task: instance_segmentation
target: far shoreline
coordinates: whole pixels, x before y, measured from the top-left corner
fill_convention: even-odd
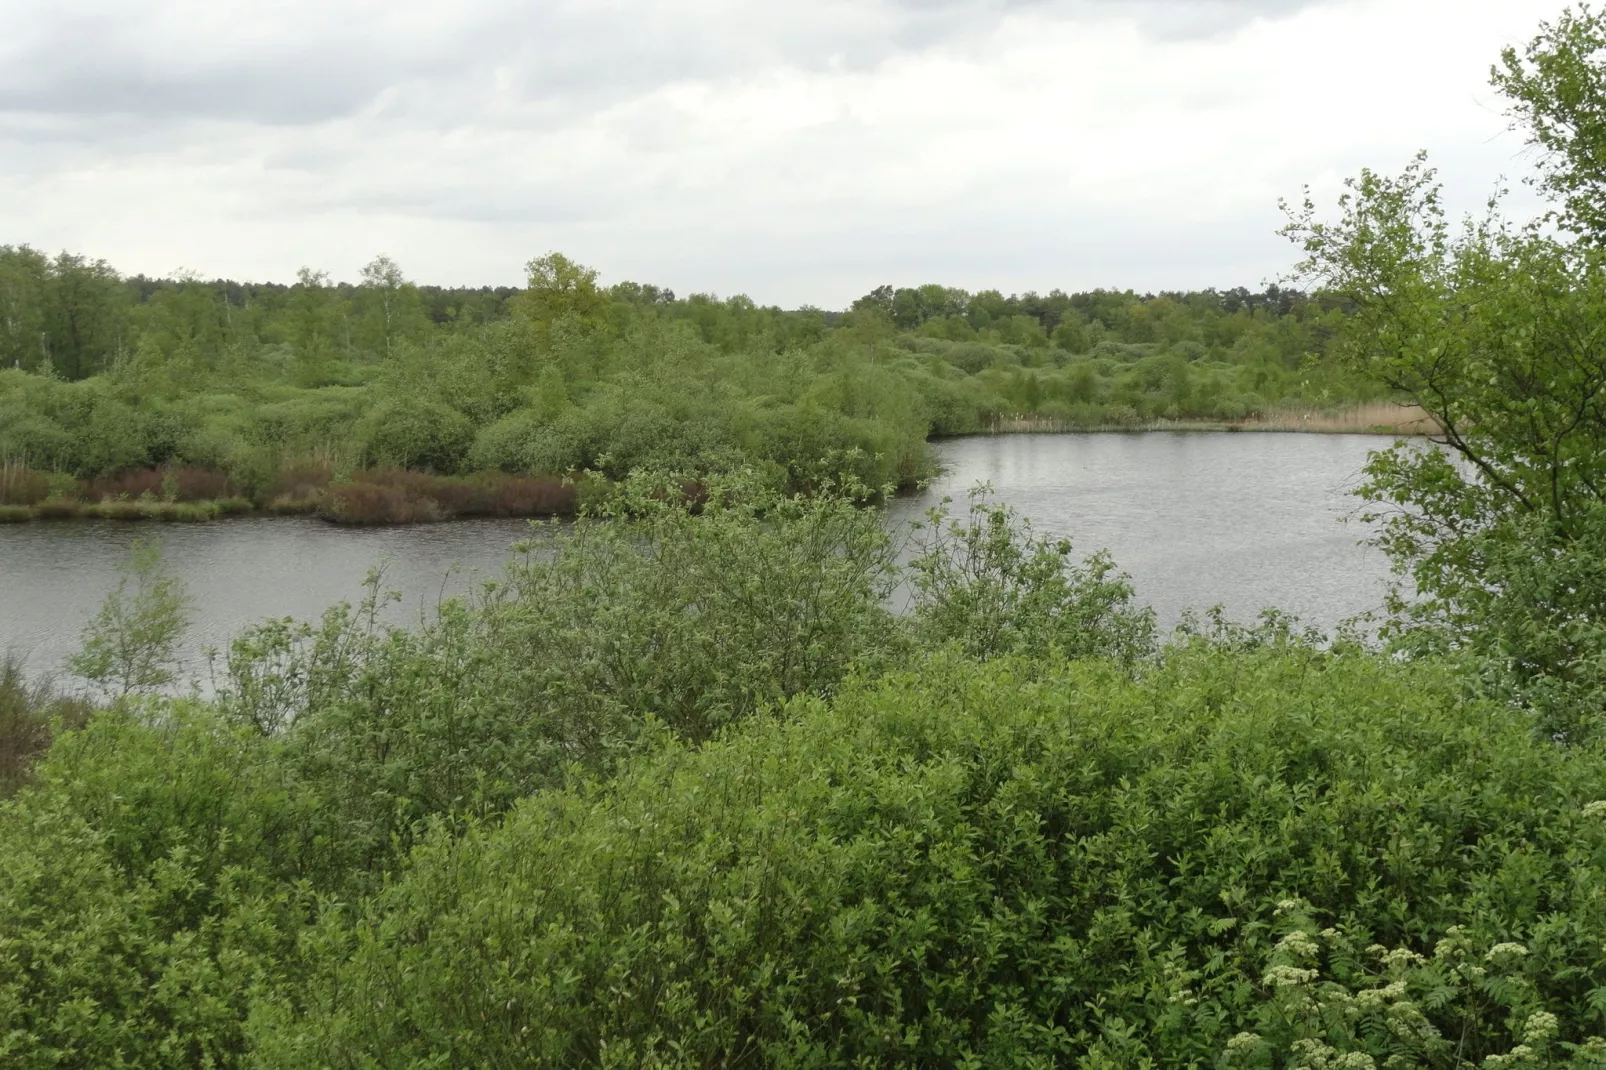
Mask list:
[[[410,526],[474,519],[552,519],[573,515],[577,503],[566,494],[555,500],[543,494],[542,508],[528,510],[508,507],[457,511],[390,507],[371,519],[329,514],[310,499],[259,505],[240,497],[191,501],[171,501],[149,498],[125,498],[97,501],[51,500],[31,505],[0,505],[0,525],[94,520],[127,522],[204,523],[230,519],[314,516],[336,526]],[[1158,433],[1288,433],[1420,438],[1438,431],[1438,425],[1419,408],[1382,403],[1339,411],[1288,411],[1236,420],[1153,419],[1137,422],[1085,425],[1050,417],[1020,416],[999,419],[976,431],[928,437],[928,444],[968,439],[1042,435],[1128,435]],[[493,473],[472,473],[452,480],[494,478]]]

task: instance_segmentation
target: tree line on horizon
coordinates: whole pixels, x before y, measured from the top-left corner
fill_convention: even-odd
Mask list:
[[[525,286],[448,287],[410,282],[391,258],[381,255],[363,267],[358,283],[331,281],[327,273],[302,267],[294,283],[238,281],[183,272],[166,277],[121,274],[107,261],[65,251],[52,257],[27,244],[0,245],[0,365],[75,380],[110,371],[139,350],[146,338],[166,355],[185,344],[214,351],[239,342],[334,348],[353,355],[385,353],[400,340],[416,340],[432,328],[485,324],[512,316]],[[1259,292],[1242,287],[1151,293],[1123,290],[1005,294],[997,290],[971,291],[935,284],[908,287],[878,286],[842,311],[757,305],[744,294],[725,299],[706,293],[678,299],[673,290],[627,281],[600,289],[612,299],[634,306],[657,306],[695,324],[707,343],[738,347],[784,318],[801,325],[773,339],[782,345],[811,339],[855,312],[881,312],[896,330],[954,341],[978,340],[1086,352],[1106,337],[1125,344],[1193,340],[1207,345],[1236,340],[1242,325],[1205,322],[1260,313],[1280,319],[1311,300],[1308,294],[1272,283]],[[559,253],[546,258],[582,271]],[[730,324],[746,311],[756,323]]]

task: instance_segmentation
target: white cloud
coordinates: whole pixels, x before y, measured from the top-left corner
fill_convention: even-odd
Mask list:
[[[377,250],[392,253],[415,278],[449,283],[516,282],[527,257],[558,247],[618,278],[837,307],[882,281],[1024,288],[1130,286],[1143,289],[1260,283],[1292,259],[1275,230],[1277,200],[1311,181],[1325,194],[1362,165],[1397,169],[1418,146],[1430,149],[1469,206],[1521,163],[1485,77],[1500,45],[1524,39],[1555,6],[1520,0],[1192,0],[891,0],[782,5],[716,0],[461,4],[306,2],[270,7],[161,1],[138,9],[23,2],[0,49],[0,240],[84,250],[130,271],[167,272],[183,263],[210,274],[288,279],[303,262],[349,277]]]

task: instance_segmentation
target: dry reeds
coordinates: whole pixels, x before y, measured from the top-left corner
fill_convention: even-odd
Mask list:
[[[1353,405],[1338,409],[1284,409],[1225,420],[1162,418],[1142,419],[1123,409],[1116,419],[1084,421],[1030,414],[991,417],[984,430],[989,434],[1021,434],[1120,431],[1265,431],[1352,434],[1426,435],[1439,433],[1439,424],[1418,406],[1380,401]]]
[[[1375,433],[1405,435],[1421,435],[1437,433],[1440,425],[1419,406],[1379,401],[1360,404],[1339,410],[1293,409],[1255,415],[1242,422],[1246,429],[1332,433]]]
[[[8,460],[0,463],[0,506],[32,506],[50,496],[52,480],[48,474],[31,469],[19,462]]]

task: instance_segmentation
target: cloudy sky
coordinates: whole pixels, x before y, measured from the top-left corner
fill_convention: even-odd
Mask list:
[[[605,281],[636,280],[787,305],[840,307],[881,282],[1022,290],[1260,285],[1289,265],[1276,202],[1310,184],[1324,197],[1362,165],[1397,171],[1418,147],[1429,150],[1457,204],[1479,205],[1502,175],[1520,179],[1530,161],[1486,81],[1491,61],[1560,10],[1560,0],[461,0],[284,0],[272,5],[221,0],[8,0],[0,51],[0,241],[90,253],[126,271],[288,280],[304,264],[348,279],[379,251],[394,256],[413,279],[450,284],[517,284],[527,259],[555,248],[600,269]]]

